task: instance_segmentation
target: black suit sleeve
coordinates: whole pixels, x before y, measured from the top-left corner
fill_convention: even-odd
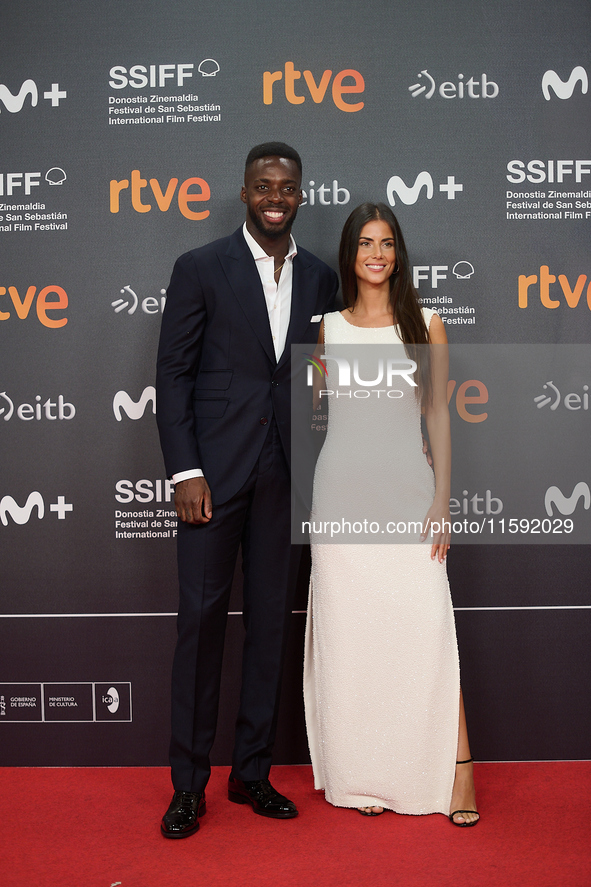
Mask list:
[[[185,470],[202,468],[195,431],[192,405],[194,385],[198,369],[204,330],[207,320],[206,305],[195,261],[191,253],[185,253],[175,263],[167,293],[167,300],[163,316],[158,353],[156,387],[157,421],[166,469],[168,476]]]
[[[328,286],[326,288],[326,302],[323,313],[328,313],[333,311],[335,307],[336,296],[339,288],[339,283],[338,278],[335,272],[329,269],[330,278]]]

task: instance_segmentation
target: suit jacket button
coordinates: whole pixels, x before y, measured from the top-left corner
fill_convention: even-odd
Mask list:
[[[268,420],[266,417],[262,417],[260,420],[260,424],[264,426],[268,424]]]
[[[279,382],[275,380],[273,381],[272,382],[272,387],[277,387],[279,384]]]

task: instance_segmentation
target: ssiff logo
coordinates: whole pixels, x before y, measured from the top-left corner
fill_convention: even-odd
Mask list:
[[[109,72],[110,77],[109,84],[113,89],[122,89],[128,86],[135,89],[144,89],[149,86],[162,88],[168,85],[168,81],[173,81],[172,85],[183,88],[186,80],[193,79],[195,63],[178,63],[176,64],[151,64],[147,66],[140,64],[134,64],[128,68],[121,65],[113,66]],[[215,59],[205,58],[198,64],[197,71],[204,77],[214,77],[220,72],[220,66]],[[150,101],[156,101],[157,97],[153,97]]]
[[[0,173],[0,196],[13,196],[16,189],[24,188],[24,194],[28,196],[32,194],[32,188],[40,186],[41,172],[30,172],[16,172]],[[62,185],[67,178],[65,171],[59,167],[52,167],[46,173],[44,177],[46,182],[51,186],[57,186]],[[0,204],[0,212],[2,208]]]
[[[558,99],[565,100],[569,99],[573,96],[577,84],[580,83],[582,95],[587,94],[588,90],[588,76],[586,70],[581,66],[576,66],[571,72],[567,80],[563,81],[554,70],[548,70],[543,74],[541,86],[544,97],[548,102],[552,98],[550,89]]]
[[[22,84],[16,95],[4,84],[0,84],[0,101],[4,106],[7,111],[13,114],[21,111],[25,103],[26,98],[30,96],[31,107],[37,107],[39,94],[36,82],[31,79],[27,79]],[[52,83],[51,90],[43,92],[43,98],[50,101],[52,107],[58,107],[61,100],[67,98],[67,92],[59,89],[59,83]]]
[[[438,281],[449,279],[447,273],[449,266],[427,265],[417,265],[412,267],[413,279],[413,285],[418,289],[421,281],[430,279],[431,283],[431,288],[438,289]],[[475,271],[474,267],[470,261],[462,260],[455,263],[452,269],[452,274],[459,280],[465,280],[469,279],[474,275]]]
[[[387,184],[387,199],[391,206],[396,206],[396,195],[405,205],[415,205],[424,187],[427,199],[432,199],[434,191],[434,183],[431,174],[427,171],[422,171],[417,176],[413,184],[409,187],[399,175],[391,176]],[[463,192],[463,184],[455,182],[455,177],[448,175],[447,181],[439,185],[439,191],[447,193],[448,200],[454,200],[457,192]]]

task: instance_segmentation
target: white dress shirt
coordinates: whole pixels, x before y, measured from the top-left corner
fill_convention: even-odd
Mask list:
[[[280,272],[278,283],[275,279],[275,259],[267,254],[247,230],[246,223],[243,224],[243,234],[254,259],[264,292],[276,359],[278,362],[284,350],[290,318],[293,274],[293,260],[297,254],[297,246],[291,234],[289,241],[289,249]],[[188,469],[171,476],[174,483],[196,477],[200,477],[204,475],[201,469]]]

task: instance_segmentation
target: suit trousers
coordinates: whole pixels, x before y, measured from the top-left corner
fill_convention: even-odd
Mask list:
[[[240,700],[232,764],[233,776],[243,780],[258,780],[268,777],[276,728],[282,669],[302,547],[290,545],[290,475],[275,421],[271,420],[261,453],[245,485],[229,501],[217,506],[213,490],[213,517],[206,525],[179,524],[177,543],[180,593],[177,642],[172,672],[172,737],[169,751],[174,789],[201,793],[210,775],[209,755],[216,731],[224,640],[231,586],[240,545],[244,577],[243,618],[245,629]]]

